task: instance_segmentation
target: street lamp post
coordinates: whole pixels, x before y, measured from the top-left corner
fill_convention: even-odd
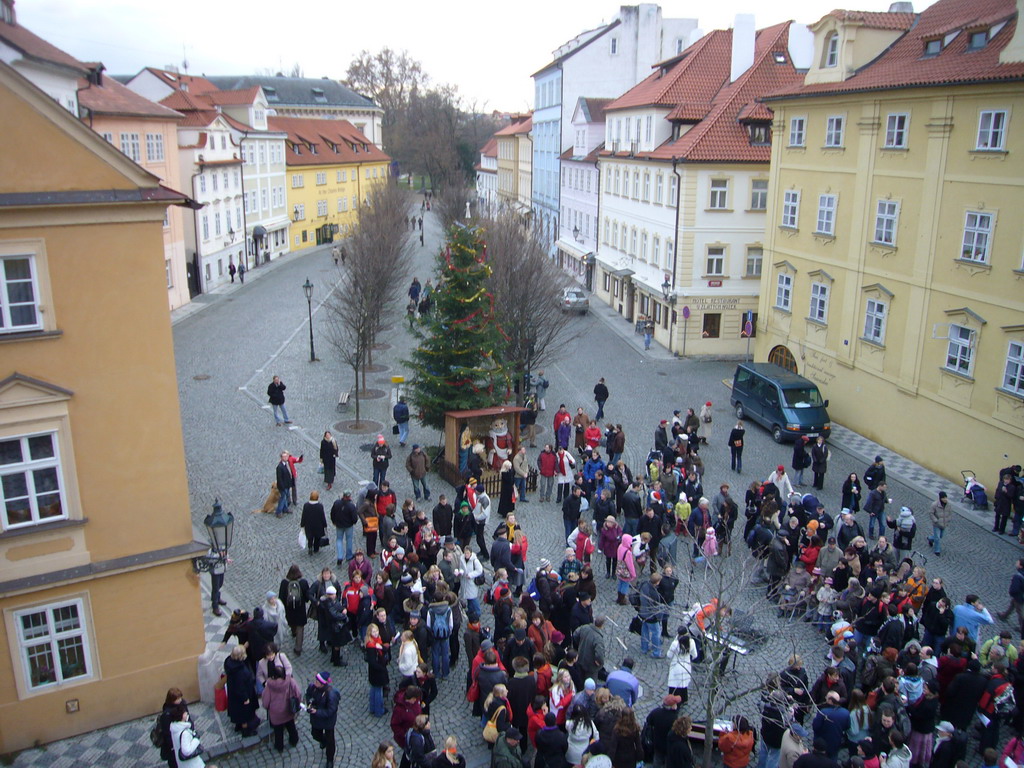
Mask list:
[[[664,300],[668,306],[670,324],[669,333],[669,340],[668,349],[671,354],[673,351],[673,347],[672,338],[674,333],[675,313],[675,308],[677,300],[677,296],[673,290],[670,275],[666,274],[665,280],[661,286]]]
[[[233,514],[224,512],[218,499],[214,499],[213,512],[205,517],[204,522],[211,550],[210,554],[192,559],[193,568],[196,573],[211,572],[216,565],[226,563],[228,550],[231,545],[233,537]]]
[[[313,285],[307,277],[306,281],[302,287],[306,298],[308,307],[309,327],[310,355],[310,362],[316,362],[314,346],[313,331],[311,309],[311,302],[313,290]]]

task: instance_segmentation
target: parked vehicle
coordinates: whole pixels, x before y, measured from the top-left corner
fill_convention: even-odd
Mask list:
[[[745,418],[755,421],[770,430],[776,442],[792,441],[801,436],[814,437],[821,435],[828,439],[832,427],[827,411],[828,401],[823,399],[817,386],[807,379],[772,363],[744,363],[737,366],[730,401],[738,418]]]
[[[589,300],[585,292],[581,289],[567,288],[562,291],[560,302],[560,308],[563,313],[572,312],[578,312],[585,315],[589,310]]]

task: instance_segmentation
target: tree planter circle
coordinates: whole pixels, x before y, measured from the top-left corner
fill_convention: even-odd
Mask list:
[[[387,393],[383,390],[379,389],[368,388],[368,389],[358,391],[359,401],[379,399],[385,397]],[[350,402],[350,407],[354,407],[354,400],[357,393],[353,392]]]
[[[333,431],[343,434],[364,434],[381,433],[384,429],[384,425],[380,422],[364,418],[358,421],[352,420],[341,421],[334,424]]]

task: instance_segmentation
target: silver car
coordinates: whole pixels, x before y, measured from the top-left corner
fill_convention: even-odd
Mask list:
[[[567,288],[562,291],[560,302],[560,308],[563,313],[570,312],[578,312],[585,315],[589,310],[589,300],[586,294],[581,289]]]

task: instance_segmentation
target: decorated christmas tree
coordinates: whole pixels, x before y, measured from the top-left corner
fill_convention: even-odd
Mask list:
[[[482,230],[456,224],[449,231],[446,245],[437,257],[436,290],[431,294],[432,310],[416,328],[421,342],[407,363],[412,371],[410,390],[414,407],[424,425],[443,430],[445,411],[475,409],[501,404],[508,389],[508,375],[498,353],[503,342],[502,332],[494,318],[493,295],[487,290],[486,281],[491,273]]]

